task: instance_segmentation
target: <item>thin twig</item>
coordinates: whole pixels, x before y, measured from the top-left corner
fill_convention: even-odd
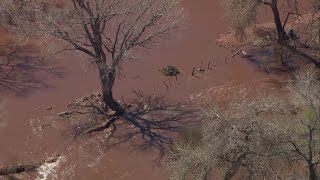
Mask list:
[[[162,81],[168,90],[169,86],[163,81]]]

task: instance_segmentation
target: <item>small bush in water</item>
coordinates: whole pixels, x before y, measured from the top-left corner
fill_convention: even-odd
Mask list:
[[[176,75],[180,74],[180,72],[177,67],[171,65],[167,65],[167,66],[161,69],[161,72],[166,76],[178,76]]]

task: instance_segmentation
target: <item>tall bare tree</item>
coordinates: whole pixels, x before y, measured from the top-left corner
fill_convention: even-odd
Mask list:
[[[132,53],[138,48],[149,48],[156,44],[162,39],[168,37],[169,32],[176,28],[182,16],[182,8],[180,5],[180,0],[66,0],[59,6],[51,1],[39,0],[26,1],[4,0],[0,4],[1,11],[7,18],[8,28],[17,34],[22,35],[23,39],[30,38],[35,38],[49,41],[58,44],[59,49],[54,52],[73,51],[82,52],[95,63],[99,72],[103,101],[105,104],[105,108],[109,108],[120,114],[124,112],[123,107],[114,99],[112,90],[120,63],[124,60],[130,58]]]
[[[302,110],[299,115],[299,117],[295,127],[291,131],[291,137],[289,141],[292,147],[292,151],[307,165],[308,169],[309,179],[312,180],[316,180],[320,178],[317,172],[317,166],[320,162],[319,158],[320,150],[320,141],[319,137],[320,133],[320,101],[319,97],[320,89],[319,75],[317,71],[308,69],[296,73],[292,82],[289,87],[295,94],[297,98],[294,102],[300,102],[299,105],[301,106]]]

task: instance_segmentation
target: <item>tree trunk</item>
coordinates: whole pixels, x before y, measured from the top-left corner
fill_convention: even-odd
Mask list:
[[[97,61],[98,71],[99,71],[101,87],[102,99],[105,104],[105,110],[107,110],[109,108],[114,111],[115,111],[116,114],[114,115],[120,115],[124,113],[124,109],[113,97],[112,88],[114,84],[115,76],[115,70],[108,68],[104,61],[99,60]]]
[[[280,15],[277,4],[277,0],[272,0],[270,6],[272,10],[274,18],[274,23],[275,23],[278,36],[277,43],[275,46],[275,56],[276,60],[277,60],[283,65],[285,64],[284,53],[284,48],[283,46],[286,40],[288,40],[288,37],[285,31],[280,18]]]
[[[313,129],[308,128],[310,129],[309,133],[308,146],[308,151],[309,151],[308,155],[308,159],[307,163],[308,163],[309,176],[309,180],[317,180],[318,178],[317,179],[315,164],[313,163],[314,155],[314,139],[315,141],[314,136],[314,131],[315,129],[311,128]]]
[[[271,8],[273,13],[275,25],[276,25],[276,28],[278,36],[278,43],[282,43],[288,39],[287,35],[282,25],[281,18],[280,20],[280,15],[277,5],[277,0],[272,0],[272,3],[270,5]]]
[[[238,162],[236,163],[231,165],[231,166],[227,171],[224,176],[224,180],[231,180],[235,175],[240,167],[240,162]]]
[[[308,162],[309,176],[309,180],[317,180],[318,179],[315,169],[314,164],[310,162],[309,164]]]
[[[285,55],[284,48],[284,44],[279,42],[279,41],[275,44],[274,49],[274,51],[275,59],[283,65],[285,65],[285,60],[284,55],[285,57],[284,53]]]

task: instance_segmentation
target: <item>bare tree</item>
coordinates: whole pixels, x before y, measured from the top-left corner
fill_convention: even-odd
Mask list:
[[[286,135],[282,133],[280,126],[270,120],[273,117],[281,117],[282,105],[277,99],[269,98],[263,98],[250,101],[245,99],[239,102],[233,103],[227,107],[221,107],[213,106],[206,108],[202,111],[202,116],[204,120],[200,130],[201,135],[196,138],[189,138],[183,141],[179,140],[173,146],[169,152],[169,166],[172,171],[172,179],[197,179],[201,180],[208,179],[219,172],[223,172],[223,179],[228,180],[232,179],[239,172],[244,172],[248,179],[261,179],[269,177],[276,177],[276,162],[281,164],[281,160],[288,154],[284,150]],[[271,112],[274,116],[265,116]]]
[[[320,141],[319,137],[320,133],[320,101],[319,97],[320,89],[319,74],[313,70],[308,69],[296,73],[292,82],[290,85],[290,88],[297,96],[296,102],[301,102],[302,111],[299,115],[299,120],[296,126],[291,129],[291,138],[289,142],[292,146],[293,152],[295,152],[301,160],[307,164],[309,177],[310,180],[315,180],[319,179],[316,168],[319,163],[320,145]]]
[[[311,13],[311,17],[308,23],[307,24],[307,28],[306,26],[307,33],[311,35],[310,42],[309,40],[309,45],[318,47],[320,43],[320,1],[318,0],[313,0],[312,3]]]
[[[251,25],[255,22],[257,8],[261,5],[265,5],[270,7],[272,11],[277,32],[278,36],[278,43],[282,43],[288,39],[288,35],[285,31],[285,27],[290,15],[298,13],[296,0],[292,0],[288,1],[288,6],[290,6],[290,12],[288,12],[287,16],[284,22],[282,23],[278,7],[278,0],[225,0],[225,6],[227,11],[227,15],[231,23],[232,27],[236,32],[236,35],[242,35],[245,28]]]
[[[105,103],[105,108],[109,108],[120,114],[124,112],[123,107],[113,98],[112,89],[119,66],[122,61],[131,57],[132,52],[139,48],[150,48],[162,39],[168,37],[168,33],[176,28],[182,16],[182,9],[180,5],[180,0],[68,0],[64,2],[62,7],[49,2],[51,1],[41,0],[25,1],[5,0],[0,5],[1,11],[8,20],[8,28],[17,34],[22,35],[22,39],[33,38],[47,40],[48,44],[53,42],[58,45],[59,49],[54,51],[56,53],[67,51],[75,51],[83,53],[95,63],[99,72],[103,102]]]
[[[259,4],[257,0],[244,0],[246,1],[238,0],[224,0],[224,4],[226,11],[227,16],[230,22],[232,28],[235,32],[236,37],[244,38],[242,37],[246,34],[244,34],[244,29],[254,23],[256,14],[256,10]]]

